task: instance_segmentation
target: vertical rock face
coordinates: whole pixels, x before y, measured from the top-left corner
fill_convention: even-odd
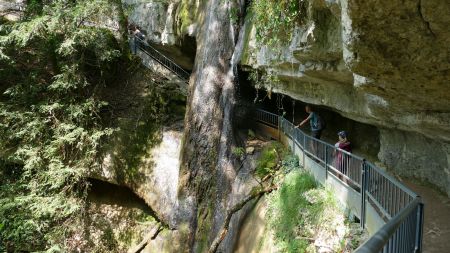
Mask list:
[[[406,130],[414,130],[433,137],[438,133],[440,138],[448,141],[450,137],[449,126],[449,92],[442,92],[449,88],[449,51],[450,33],[437,29],[433,32],[431,23],[424,21],[423,14],[433,1],[427,1],[427,7],[417,1],[391,1],[387,4],[379,1],[337,1],[310,0],[308,10],[308,18],[306,24],[297,28],[294,38],[286,45],[270,50],[264,47],[260,50],[256,45],[254,32],[249,34],[247,50],[242,60],[242,64],[254,68],[260,68],[279,76],[284,82],[277,86],[267,87],[305,101],[329,106],[352,118],[380,125],[394,126]],[[444,15],[433,15],[437,27],[444,23],[450,24],[450,17]]]
[[[25,0],[4,0],[0,2],[0,15],[4,18],[8,20],[19,20],[21,16],[21,11],[23,11],[26,3]]]
[[[130,6],[132,8],[129,17],[129,22],[137,24],[146,32],[147,39],[151,40],[152,42],[171,45],[175,44],[175,40],[172,20],[174,20],[174,11],[175,3],[168,4],[163,2],[153,1],[155,2],[149,1],[146,2],[133,0],[125,0],[124,2],[126,6]]]
[[[203,8],[203,2],[193,0],[157,1],[123,0],[123,3],[126,9],[129,10],[129,23],[135,24],[139,26],[141,31],[145,34],[147,41],[175,62],[185,69],[191,70],[195,56],[195,37],[197,33],[197,29]]]
[[[170,82],[159,73],[153,72],[143,67],[131,74],[119,84],[112,87],[105,88],[102,92],[102,97],[109,103],[112,116],[110,122],[119,128],[111,137],[108,144],[104,148],[104,154],[101,165],[92,169],[91,177],[127,187],[144,200],[147,205],[153,209],[161,222],[171,228],[177,227],[177,212],[178,206],[177,195],[179,172],[179,159],[183,129],[182,117],[184,112],[183,107],[176,104],[184,101],[182,94],[177,89],[177,85]]]
[[[236,174],[231,152],[234,141],[232,118],[235,101],[235,77],[237,61],[241,58],[234,52],[238,37],[237,23],[230,22],[230,9],[242,11],[241,5],[234,1],[182,1],[168,3],[157,1],[124,1],[130,13],[130,22],[137,24],[146,35],[147,41],[163,50],[172,51],[172,56],[182,51],[180,44],[188,36],[195,36],[197,54],[190,83],[183,144],[178,143],[178,132],[164,129],[161,137],[159,132],[153,135],[163,139],[149,138],[157,144],[148,143],[138,149],[144,153],[132,161],[131,165],[116,154],[128,154],[127,147],[135,147],[134,143],[120,143],[127,138],[119,138],[118,144],[113,144],[112,152],[105,157],[102,170],[92,176],[106,181],[128,186],[150,205],[160,220],[171,228],[174,244],[167,251],[174,252],[202,252],[206,251],[223,223],[232,188]],[[181,150],[181,161],[171,161],[175,154]],[[143,129],[148,136],[154,129]],[[164,156],[164,151],[167,147],[168,156]],[[133,101],[143,106],[142,101]],[[172,49],[180,50],[174,54]]]
[[[326,106],[346,117],[382,128],[379,158],[388,168],[402,175],[421,178],[431,182],[450,194],[450,166],[448,146],[450,139],[450,37],[449,29],[444,28],[450,25],[450,3],[444,0],[417,1],[406,1],[394,0],[389,2],[373,0],[368,1],[346,0],[336,1],[308,0],[307,17],[303,25],[297,26],[292,40],[273,48],[260,47],[256,41],[254,27],[259,24],[252,24],[253,28],[248,34],[246,47],[241,64],[249,69],[259,69],[278,77],[281,81],[275,84],[263,84],[267,89],[284,94],[305,102]],[[422,149],[425,145],[437,151],[432,153]]]
[[[449,140],[449,104],[450,92],[442,92],[449,89],[450,71],[449,53],[450,33],[446,30],[441,29],[443,24],[450,24],[450,7],[447,1],[422,1],[390,1],[388,5],[377,1],[348,1],[344,14],[351,19],[351,25],[345,24],[343,40],[345,45],[344,56],[345,61],[353,73],[359,77],[356,84],[364,92],[371,93],[384,99],[387,103],[387,108],[391,115],[392,120],[406,130],[412,129],[434,137],[436,132],[443,139]],[[446,13],[430,13],[435,5],[442,6]]]
[[[450,181],[450,167],[445,165],[450,163],[450,144],[427,138],[422,135],[389,129],[382,129],[380,132],[381,140],[380,138],[381,148],[378,157],[386,166],[396,173],[405,176],[422,179],[432,183],[442,189],[448,191],[448,185]]]
[[[189,217],[190,239],[194,251],[201,252],[205,251],[223,223],[228,196],[231,190],[231,185],[236,175],[231,156],[231,150],[234,140],[231,117],[233,112],[235,91],[234,86],[234,74],[231,62],[235,46],[235,32],[234,27],[229,18],[230,8],[238,8],[238,6],[232,6],[230,1],[213,0],[205,2],[204,16],[198,30],[197,41],[197,54],[193,74],[190,81],[190,93],[185,123],[186,127],[182,158],[181,177],[181,198],[190,198],[194,199],[193,214],[198,217]]]

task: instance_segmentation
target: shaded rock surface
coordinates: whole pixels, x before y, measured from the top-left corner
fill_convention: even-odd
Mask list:
[[[432,8],[433,3],[438,4],[446,1],[427,1],[426,6],[417,1],[391,1],[387,4],[376,1],[336,1],[310,0],[308,10],[308,18],[305,25],[297,27],[292,40],[275,48],[258,47],[253,29],[249,34],[247,51],[241,63],[252,68],[261,68],[283,79],[280,84],[266,84],[267,88],[289,95],[302,101],[329,106],[348,117],[374,124],[414,131],[433,137],[437,133],[442,140],[450,140],[449,92],[442,92],[449,88],[449,74],[450,64],[448,60],[450,34],[446,31],[438,30],[431,32],[421,13],[427,13],[428,8]],[[433,15],[436,24],[450,24],[449,15]]]
[[[175,227],[175,217],[178,206],[177,197],[178,182],[180,145],[182,136],[181,129],[174,129],[166,128],[162,130],[162,138],[160,143],[154,147],[149,148],[137,167],[133,168],[128,168],[123,166],[114,154],[108,154],[104,159],[101,173],[97,176],[105,181],[114,182],[120,184],[125,184],[145,200],[148,205],[154,209],[159,217],[171,227]],[[124,169],[129,169],[134,170],[123,183],[120,174],[115,173]]]
[[[154,213],[146,204],[146,203],[127,188],[96,180],[90,180],[91,185],[87,199],[85,210],[86,214],[79,224],[80,229],[69,235],[67,241],[71,250],[78,252],[127,252],[128,248],[133,245],[138,244],[141,239],[153,227],[158,226],[158,221],[153,217]]]
[[[184,98],[177,89],[177,84],[173,84],[162,76],[142,67],[129,78],[123,81],[121,87],[114,87],[105,91],[105,99],[110,103],[112,120],[119,129],[112,137],[105,148],[101,166],[93,172],[92,177],[105,181],[128,187],[140,197],[155,211],[155,215],[160,219],[162,223],[172,228],[176,227],[176,217],[178,205],[177,198],[179,171],[179,159],[183,127],[182,117],[184,112]]]
[[[227,205],[228,209],[232,208],[235,205],[240,202],[249,195],[254,188],[259,186],[259,182],[254,174],[258,158],[260,157],[262,148],[269,143],[268,142],[257,139],[246,141],[247,150],[251,149],[253,150],[252,154],[248,154],[238,170],[236,178],[232,185],[232,190],[229,196]],[[233,247],[238,239],[238,235],[243,221],[252,209],[257,200],[249,202],[241,210],[234,214],[230,222],[230,226],[227,235],[222,242],[218,251],[223,253],[230,252],[234,252]]]
[[[0,16],[5,19],[15,21],[20,19],[23,11],[24,11],[26,2],[25,0],[4,0],[0,1]]]
[[[431,183],[439,187],[441,190],[450,194],[450,143],[440,142],[439,140],[426,138],[425,136],[419,134],[390,129],[381,129],[380,134],[380,150],[378,157],[383,164],[393,172],[399,175],[417,179]]]

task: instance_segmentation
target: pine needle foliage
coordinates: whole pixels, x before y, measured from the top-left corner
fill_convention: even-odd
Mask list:
[[[99,147],[114,130],[106,127],[100,115],[102,110],[107,104],[99,99],[98,92],[100,88],[108,85],[117,74],[118,64],[125,58],[119,37],[114,35],[110,30],[97,25],[107,18],[122,17],[120,1],[108,0],[83,0],[77,1],[55,0],[31,0],[28,4],[21,20],[13,23],[3,22],[0,26],[0,205],[0,251],[24,251],[65,250],[64,239],[71,231],[75,220],[79,218],[87,185],[85,179],[90,169],[98,165]]]

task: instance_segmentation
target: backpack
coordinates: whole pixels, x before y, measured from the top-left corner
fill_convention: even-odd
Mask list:
[[[315,117],[314,128],[315,128],[319,130],[324,130],[326,127],[326,123],[320,115],[316,114],[315,113]]]

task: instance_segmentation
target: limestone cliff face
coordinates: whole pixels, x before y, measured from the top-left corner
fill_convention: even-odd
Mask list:
[[[148,39],[155,43],[159,43],[165,45],[176,45],[184,35],[187,35],[195,37],[197,34],[198,27],[204,14],[203,12],[205,5],[204,1],[192,0],[183,0],[165,1],[151,0],[147,1],[135,0],[124,0],[123,3],[130,10],[129,15],[129,21],[138,25],[146,32],[147,39]]]
[[[193,0],[185,0],[163,1],[151,0],[147,1],[135,0],[123,0],[123,3],[129,12],[128,21],[139,26],[141,30],[145,33],[147,41],[160,50],[166,55],[184,68],[190,70],[193,68],[196,47],[195,42],[195,38],[198,32],[198,27],[201,23],[204,15],[205,1]]]
[[[400,174],[426,179],[450,194],[450,153],[448,148],[450,139],[450,45],[450,31],[447,27],[450,23],[450,5],[448,1],[435,0],[425,1],[368,1],[346,0],[337,1],[319,0],[308,0],[307,19],[304,25],[297,27],[292,40],[277,48],[260,47],[256,42],[254,24],[252,31],[248,34],[247,45],[241,64],[250,69],[258,69],[279,77],[281,82],[274,84],[263,84],[267,89],[288,95],[296,99],[309,103],[326,106],[348,118],[377,126],[381,129],[380,133],[381,145],[378,157],[388,168]]]
[[[254,33],[249,33],[247,53],[242,60],[242,65],[263,69],[281,77],[283,81],[279,86],[267,88],[288,94],[301,100],[329,106],[351,118],[377,125],[419,132],[431,137],[438,135],[439,139],[450,141],[450,136],[449,73],[450,69],[449,54],[450,31],[441,27],[450,24],[449,9],[441,13],[432,13],[435,5],[443,6],[439,11],[450,7],[442,1],[404,1],[356,1],[348,0],[338,1],[310,0],[308,10],[308,20],[304,26],[298,26],[294,37],[287,45],[276,48],[257,48]]]
[[[248,14],[246,18],[249,28],[240,65],[247,70],[262,70],[278,77],[281,82],[262,84],[265,88],[305,102],[325,106],[347,118],[376,126],[380,129],[380,151],[377,158],[390,170],[401,175],[420,178],[429,181],[450,195],[450,46],[450,15],[450,4],[448,0],[383,1],[377,0],[364,1],[352,0],[305,0],[307,4],[306,23],[296,27],[293,38],[281,46],[269,48],[257,44],[255,37],[255,25]],[[170,51],[175,47],[182,56],[181,43],[186,36],[196,37],[204,16],[204,1],[187,0],[164,3],[158,1],[142,3],[138,1],[124,1],[132,7],[130,17],[146,31],[149,39],[154,43],[163,45]],[[185,61],[178,56],[180,62]]]

